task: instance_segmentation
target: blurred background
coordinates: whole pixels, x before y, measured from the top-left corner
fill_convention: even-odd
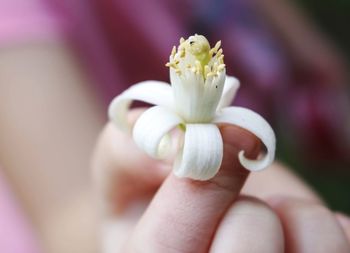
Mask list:
[[[29,230],[43,238],[45,252],[96,252],[86,241],[95,241],[95,234],[80,236],[79,231],[93,227],[94,218],[89,166],[90,157],[96,139],[106,120],[106,109],[111,99],[129,86],[139,81],[150,79],[169,81],[168,70],[165,66],[172,46],[177,45],[179,39],[196,33],[205,35],[212,44],[221,39],[228,73],[241,79],[241,86],[234,104],[250,108],[260,113],[271,123],[277,134],[277,158],[290,166],[317,190],[333,209],[350,213],[350,102],[349,95],[350,23],[350,2],[346,0],[300,0],[296,1],[280,0],[130,0],[126,1],[112,0],[0,0],[0,187],[0,241],[0,245],[16,245],[18,252],[37,252],[37,240],[28,235]],[[22,233],[27,245],[32,244],[33,251],[28,246],[22,251],[15,239],[11,244],[10,237],[17,238]],[[21,227],[10,232],[1,227]],[[13,226],[13,220],[18,220],[17,226]]]

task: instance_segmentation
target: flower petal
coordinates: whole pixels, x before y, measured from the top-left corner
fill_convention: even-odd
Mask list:
[[[134,140],[139,147],[152,157],[160,159],[165,157],[170,149],[170,138],[167,134],[168,132],[179,124],[182,123],[182,119],[170,110],[164,107],[160,106],[154,106],[149,109],[142,114],[138,119],[135,124],[133,130],[133,136]]]
[[[222,93],[226,75],[224,70],[217,75],[211,76],[205,79],[204,79],[202,74],[195,72],[188,68],[182,71],[180,76],[175,70],[171,68],[170,71],[170,79],[174,94],[176,110],[186,122],[193,123],[206,123],[211,121],[215,115]]]
[[[120,129],[125,130],[130,130],[130,127],[127,122],[127,111],[131,104],[133,100],[137,100],[152,104],[166,106],[164,107],[173,108],[174,104],[172,89],[170,85],[164,82],[156,81],[143,81],[132,86],[113,99],[109,107],[108,112],[109,117],[111,121],[115,123]]]
[[[223,109],[222,109],[221,113],[217,115],[213,122],[218,123],[227,123],[239,126],[249,131],[258,137],[263,143],[267,149],[267,153],[262,159],[256,160],[247,159],[244,155],[244,151],[239,151],[239,159],[241,164],[247,169],[251,171],[258,171],[263,169],[270,165],[274,161],[276,141],[275,135],[271,127],[265,119],[264,119],[258,114],[248,109],[239,107],[228,107]]]
[[[218,106],[218,110],[225,107],[230,106],[240,86],[240,84],[239,80],[232,76],[228,76],[227,74],[224,86],[222,95]]]
[[[198,180],[207,180],[213,177],[218,171],[222,162],[223,152],[223,143],[220,131],[216,125],[212,124],[187,124],[184,140],[183,149],[179,151],[175,160],[174,167],[174,172],[177,177],[186,177]]]

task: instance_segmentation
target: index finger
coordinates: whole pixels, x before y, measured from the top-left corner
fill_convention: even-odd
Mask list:
[[[220,130],[224,141],[224,153],[222,165],[217,175],[209,181],[196,181],[189,179],[178,178],[172,174],[170,174],[160,188],[137,225],[128,242],[125,251],[136,252],[168,252],[175,249],[178,252],[206,252],[209,248],[216,229],[225,212],[238,196],[241,188],[249,172],[242,167],[238,161],[237,154],[242,149],[252,156],[257,155],[260,147],[258,140],[250,133],[240,128],[233,126],[222,126]]]

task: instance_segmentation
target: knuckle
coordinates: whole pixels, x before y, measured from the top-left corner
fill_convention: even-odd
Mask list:
[[[279,215],[282,219],[284,228],[287,232],[287,237],[291,238],[294,243],[294,248],[299,249],[297,253],[307,246],[313,252],[337,252],[341,253],[349,252],[349,245],[343,232],[335,219],[334,215],[328,208],[321,204],[313,202],[308,200],[292,198],[284,198],[281,199],[273,205]]]
[[[280,223],[279,219],[277,215],[270,206],[269,206],[264,202],[254,197],[242,196],[235,203],[235,211],[251,217],[253,219],[265,220],[265,221],[274,225],[280,225]],[[258,216],[255,214],[259,214]]]
[[[297,214],[305,216],[321,217],[330,216],[331,214],[330,210],[322,204],[314,202],[307,200],[295,198],[284,198],[275,203],[275,208],[285,213],[293,214]]]

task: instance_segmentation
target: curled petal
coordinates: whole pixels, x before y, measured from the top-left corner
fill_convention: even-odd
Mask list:
[[[258,160],[253,160],[249,159],[244,156],[244,151],[239,151],[239,159],[241,164],[247,169],[251,171],[258,171],[264,169],[272,163],[274,159],[276,142],[275,135],[270,125],[258,114],[248,109],[239,107],[229,107],[222,109],[221,113],[214,119],[214,123],[226,123],[236,125],[245,129],[257,136],[262,142],[266,146],[267,152],[263,158]]]
[[[134,85],[129,88],[113,99],[109,107],[108,111],[108,115],[111,121],[115,123],[120,129],[125,130],[129,130],[130,126],[128,125],[126,115],[129,108],[133,100],[137,100],[148,103],[157,105],[161,105],[169,108],[173,108],[174,104],[172,89],[170,85],[164,82],[156,81],[145,81]]]
[[[226,78],[224,86],[222,95],[219,103],[218,108],[219,109],[229,106],[232,102],[240,86],[240,84],[239,80],[234,77],[230,76],[227,75]]]
[[[160,106],[156,106],[150,108],[141,115],[136,122],[133,129],[133,136],[134,140],[139,147],[152,157],[160,159],[165,157],[170,149],[170,138],[167,134],[168,132],[182,122],[182,119],[171,111],[171,110]]]
[[[213,177],[218,171],[222,162],[223,152],[223,143],[220,131],[216,125],[212,124],[187,124],[184,139],[183,147],[177,155],[174,165],[174,172],[177,177],[186,177],[197,180],[207,180]]]

